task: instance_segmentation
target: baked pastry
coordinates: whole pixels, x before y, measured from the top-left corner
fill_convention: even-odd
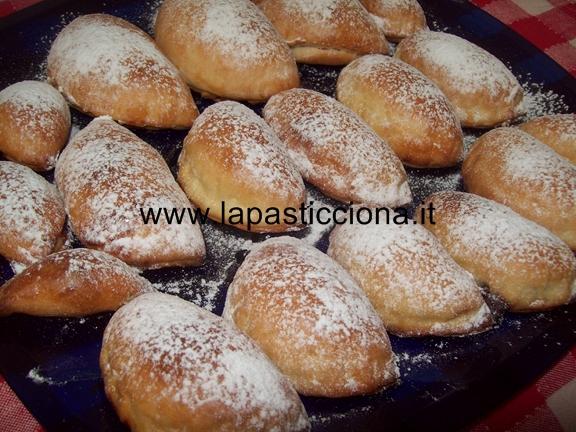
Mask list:
[[[138,274],[132,267],[104,252],[81,248],[67,250],[52,254],[31,265],[0,287],[0,316],[6,316],[16,312],[39,316],[68,317],[81,317],[97,313],[116,310],[137,296],[154,290],[150,282]]]
[[[483,134],[471,147],[462,166],[462,175],[465,190],[498,202],[507,206],[526,218],[543,226],[562,239],[572,250],[576,252],[576,171],[573,166],[550,148],[522,130],[515,128],[498,128]]]
[[[454,165],[461,161],[463,154],[463,133],[457,116],[450,102],[435,84],[415,68],[397,59],[380,55],[363,56],[351,63],[342,70],[337,81],[337,99],[357,113],[387,142],[405,165],[419,168],[446,167]]]
[[[365,222],[340,224],[331,232],[328,254],[345,268],[354,278],[373,304],[390,333],[403,337],[438,336],[463,336],[481,332],[490,328],[493,322],[492,315],[478,287],[469,273],[460,267],[430,232],[397,213],[367,208],[371,213],[357,206],[353,209]]]
[[[205,109],[185,139],[178,163],[178,181],[192,202],[211,219],[249,231],[260,232],[282,232],[303,227],[298,210],[307,197],[303,181],[282,143],[262,118],[240,103],[233,101],[222,101]]]
[[[160,154],[130,131],[109,118],[102,117],[94,120],[74,137],[61,154],[55,170],[55,181],[63,195],[71,227],[76,236],[86,247],[104,251],[136,267],[145,268],[198,265],[203,262],[205,255],[204,240],[198,223],[191,220],[191,214],[195,213],[183,191],[179,187],[166,163]],[[177,219],[171,224],[170,217]]]
[[[354,0],[256,0],[255,2],[277,29],[290,48],[297,62],[302,63],[332,65],[343,65],[365,54],[389,54],[389,46],[382,31],[363,7]]]
[[[253,342],[227,321],[191,303],[172,295],[159,293],[150,293],[139,296],[116,312],[105,329],[100,361],[106,394],[114,406],[121,420],[134,432],[151,431],[304,431],[310,429],[308,417],[298,395],[288,381]]]
[[[257,7],[249,0],[167,0],[160,6],[155,24],[155,39],[158,45],[167,56],[180,70],[189,85],[203,96],[216,99],[246,100],[252,102],[263,102],[274,94],[287,89],[300,86],[300,79],[297,67],[288,47],[271,23]]]
[[[360,2],[372,16],[378,25],[383,29],[386,39],[393,42],[397,42],[421,30],[428,28],[426,18],[423,10],[417,0],[360,0]]]
[[[63,199],[56,187],[31,169],[25,166],[9,161],[0,161],[0,254],[13,264],[16,271],[21,270],[20,266],[27,266],[46,256],[63,248],[67,239],[66,214]]]
[[[518,126],[522,130],[528,133],[551,148],[571,163],[576,166],[576,114],[558,114],[554,115],[548,115],[534,118]]]
[[[159,50],[152,39],[141,29],[119,18],[105,14],[89,14],[77,18],[63,29],[53,43],[48,56],[47,67],[48,82],[58,89],[75,108],[95,117],[107,115],[121,123],[144,128],[156,129],[161,128],[188,129],[199,113],[189,88],[178,71]]]
[[[564,305],[576,299],[576,258],[568,246],[556,236],[546,229],[526,219],[502,204],[473,194],[453,191],[443,191],[430,195],[414,213],[428,215],[428,207],[433,206],[433,219],[426,218],[423,226],[433,233],[459,265],[471,273],[479,285],[486,286],[505,300],[511,312],[525,312],[542,310]]]
[[[238,270],[228,290],[223,313],[224,318],[234,322],[237,327],[256,341],[268,356],[291,381],[299,393],[309,396],[342,397],[372,393],[394,383],[398,377],[398,371],[385,328],[373,307],[354,281],[336,262],[303,240],[285,236],[266,240],[252,249]]]
[[[445,94],[454,107],[463,127],[483,128],[509,124],[526,112],[523,103],[523,90],[516,78],[501,61],[484,49],[464,39],[452,34],[423,30],[406,38],[398,45],[394,56],[418,69],[434,82]]]
[[[60,93],[47,83],[35,81],[23,81],[11,85],[0,92],[0,152],[8,159],[26,165],[36,171],[45,171],[53,169],[58,155],[67,142],[71,126],[70,110],[66,101]]]
[[[381,138],[358,116],[351,110],[334,99],[321,93],[304,89],[292,89],[273,96],[264,107],[263,117],[286,146],[290,155],[304,179],[316,186],[325,194],[337,200],[345,202],[353,202],[395,207],[411,204],[412,198],[405,171],[400,161],[387,143]]]

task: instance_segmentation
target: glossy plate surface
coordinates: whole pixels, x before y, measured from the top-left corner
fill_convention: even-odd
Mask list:
[[[426,430],[456,430],[483,414],[524,386],[576,342],[576,304],[549,312],[521,315],[507,315],[499,326],[484,334],[465,338],[391,339],[401,372],[402,384],[376,395],[338,400],[303,398],[315,431]],[[98,363],[102,334],[111,314],[102,314],[82,319],[38,318],[20,315],[0,319],[0,372],[31,412],[48,431],[126,431],[105,396]],[[576,80],[545,55],[514,32],[470,3],[456,0],[422,1],[431,29],[457,34],[481,46],[497,56],[516,74],[525,89],[529,117],[553,113],[576,112]],[[48,0],[0,20],[0,89],[24,79],[45,80],[46,55],[52,42],[65,25],[81,14],[103,12],[121,17],[152,33],[154,13],[161,1],[117,1],[69,2]],[[212,223],[203,226],[208,253],[207,263],[200,268],[171,269],[144,272],[159,290],[180,296],[216,313],[221,314],[226,289],[240,263],[253,244],[267,237]],[[432,192],[447,189],[463,190],[459,167],[426,171],[407,170],[416,205]],[[134,130],[140,137],[160,151],[174,171],[186,132]],[[300,66],[303,86],[333,95],[340,68]],[[326,251],[327,235],[331,227],[316,224],[296,234]],[[316,206],[337,206],[308,185],[309,199]],[[73,132],[86,126],[91,119],[73,110]],[[12,277],[13,271],[6,261],[0,257],[0,284]],[[481,132],[466,130],[466,147],[470,146]],[[197,98],[201,110],[211,102]],[[258,114],[263,106],[253,106]]]

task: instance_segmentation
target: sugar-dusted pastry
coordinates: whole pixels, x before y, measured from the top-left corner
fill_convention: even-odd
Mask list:
[[[255,0],[258,6],[270,20],[290,47],[297,62],[302,63],[334,65],[343,65],[365,54],[389,54],[389,48],[383,32],[363,7],[355,0]]]
[[[267,103],[263,111],[263,117],[286,146],[290,155],[305,180],[313,184],[326,195],[343,202],[370,203],[376,205],[395,207],[411,204],[412,198],[404,169],[401,162],[387,143],[380,137],[354,112],[334,99],[321,93],[305,89],[292,89],[273,96]]]
[[[196,212],[177,183],[162,156],[153,148],[127,129],[104,116],[94,120],[74,137],[61,154],[56,167],[55,176],[56,183],[63,195],[71,226],[78,239],[87,247],[107,252],[131,265],[141,268],[198,265],[203,262],[205,255],[205,246],[199,222],[193,223],[190,215]]]
[[[75,108],[95,117],[107,115],[121,123],[139,127],[155,129],[161,128],[188,129],[198,114],[191,92],[175,66],[168,61],[152,40],[144,31],[122,19],[106,14],[89,14],[77,18],[64,28],[53,43],[47,61],[48,82],[58,89]]]
[[[0,152],[8,159],[26,165],[36,171],[46,171],[54,168],[57,157],[68,140],[71,124],[70,109],[65,99],[60,93],[47,83],[35,81],[22,81],[11,85],[0,92]]]
[[[175,296],[159,293],[148,293],[140,296],[123,307],[114,314],[104,332],[100,363],[106,394],[123,422],[134,432],[153,431],[305,431],[311,429],[308,417],[296,391],[253,341],[228,322],[208,311]]]
[[[445,167],[454,165],[461,161],[463,153],[463,133],[457,116],[451,104],[439,88],[429,79],[415,68],[397,59],[381,55],[363,56],[346,66],[340,74],[337,83],[337,99],[357,113],[387,142],[405,165],[420,168]]]
[[[433,205],[432,222],[427,218],[423,226],[433,233],[447,250],[456,262],[472,274],[479,285],[486,286],[505,300],[509,305],[510,312],[536,311],[564,305],[576,299],[576,259],[574,254],[564,242],[545,228],[521,216],[506,206],[480,196],[462,192],[450,191],[442,191],[429,196],[414,214],[418,214],[424,209],[424,214],[429,215],[428,208]]]
[[[509,124],[525,113],[523,102],[523,90],[518,81],[512,73],[501,61],[484,49],[464,39],[452,34],[423,30],[404,39],[397,47],[395,57],[408,63],[418,69],[439,86],[453,105],[463,126],[483,128]]]
[[[206,97],[221,99],[246,100],[252,102],[263,102],[274,94],[287,89],[300,86],[300,79],[297,67],[289,48],[264,14],[250,0],[167,0],[160,6],[155,25],[155,39],[160,48],[180,70],[190,86]]]
[[[116,310],[137,296],[154,290],[151,283],[137,273],[132,267],[104,252],[81,248],[79,249],[70,249],[52,254],[31,265],[0,287],[0,316],[6,316],[16,312],[39,316],[74,317],[81,317],[97,313]]]
[[[522,130],[533,136],[537,139],[550,147],[567,160],[574,165],[576,165],[576,114],[558,114],[554,115],[548,115],[534,118],[518,126]]]
[[[462,175],[465,190],[498,202],[507,206],[526,218],[543,226],[562,239],[572,250],[576,252],[576,171],[573,166],[550,148],[519,128],[503,128],[493,129],[481,136],[471,147],[462,166]]]
[[[46,256],[63,248],[67,239],[66,214],[63,199],[56,187],[31,169],[25,166],[9,161],[0,161],[0,254],[18,267],[22,265],[27,266]]]
[[[215,104],[204,110],[185,139],[178,163],[178,181],[192,202],[213,220],[232,225],[244,230],[259,232],[282,232],[302,227],[298,210],[306,198],[304,183],[282,143],[269,126],[253,111],[236,101],[224,101]]]
[[[417,0],[360,0],[360,2],[368,11],[379,26],[383,29],[386,39],[393,42],[397,42],[421,30],[428,28],[426,18],[423,10]]]
[[[256,341],[268,356],[292,382],[299,393],[311,396],[340,397],[372,393],[396,382],[398,371],[385,328],[380,318],[362,291],[346,271],[332,259],[303,240],[285,236],[266,240],[252,249],[238,270],[228,290],[223,317],[234,322],[237,327]]]
[[[394,223],[393,212],[379,212],[380,220],[374,215],[362,223],[348,223],[339,225],[331,232],[328,255],[337,261],[353,276],[379,313],[389,332],[399,336],[415,337],[432,335],[441,336],[469,335],[487,330],[493,323],[492,315],[471,275],[458,265],[433,235],[422,226],[406,219],[406,223]],[[360,211],[358,215],[366,218],[365,211]]]

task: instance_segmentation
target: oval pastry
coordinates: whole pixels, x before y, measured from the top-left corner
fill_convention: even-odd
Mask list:
[[[448,98],[454,107],[463,127],[490,127],[509,124],[514,120],[524,114],[523,90],[518,81],[500,60],[482,48],[464,39],[452,34],[422,30],[405,39],[399,44],[395,53],[395,57],[406,62],[418,69],[434,82]]]
[[[551,148],[571,163],[576,166],[576,114],[558,114],[556,115],[548,115],[534,118],[518,126],[522,130],[528,133]]]
[[[83,248],[67,250],[52,254],[31,265],[0,287],[0,316],[6,316],[16,312],[39,316],[66,317],[81,317],[97,313],[116,310],[137,296],[154,290],[150,282],[141,276],[130,266],[106,253]]]
[[[562,239],[572,250],[576,252],[576,171],[573,166],[550,148],[527,133],[516,128],[499,128],[485,133],[473,144],[462,166],[462,172],[464,187],[467,191],[496,201],[509,207],[524,217],[543,226]]]
[[[0,161],[0,254],[13,264],[16,271],[20,270],[21,265],[27,266],[46,256],[63,248],[67,237],[65,206],[62,197],[56,187],[31,169],[25,166],[9,161]]]
[[[364,121],[348,108],[329,96],[311,90],[301,89],[292,89],[273,96],[266,105],[263,112],[263,117],[287,147],[290,155],[305,180],[315,185],[325,194],[339,201],[347,202],[370,203],[376,205],[395,207],[411,204],[412,198],[403,165],[388,144],[373,131]]]
[[[71,123],[70,109],[65,99],[60,93],[47,83],[34,81],[23,81],[14,84],[0,91],[0,152],[8,159],[25,165],[36,171],[46,171],[54,168],[58,155],[67,142],[70,133]]]
[[[197,265],[203,262],[205,255],[204,240],[198,223],[191,220],[194,211],[185,194],[178,185],[162,156],[153,148],[127,129],[108,118],[97,118],[75,136],[63,151],[56,166],[55,179],[58,187],[63,194],[71,226],[78,239],[87,247],[107,252],[131,265],[142,268]],[[171,223],[168,218],[175,218]]]
[[[347,223],[339,225],[331,232],[328,254],[345,268],[355,279],[366,294],[380,315],[388,331],[399,336],[417,337],[434,335],[440,336],[469,335],[487,330],[493,323],[492,315],[472,277],[456,263],[433,235],[422,226],[414,224],[408,219],[405,224],[392,223],[394,214],[384,209],[368,218],[360,206],[355,209],[364,219],[363,223]]]
[[[373,393],[396,381],[398,373],[388,337],[382,322],[364,294],[349,275],[337,263],[320,251],[302,240],[285,236],[266,240],[252,249],[238,270],[228,290],[223,317],[234,322],[238,328],[255,340],[270,358],[291,381],[300,394],[313,396],[340,397]]]
[[[420,211],[433,206],[433,225],[428,218],[424,226],[434,234],[458,264],[470,272],[478,284],[486,286],[505,300],[509,305],[512,312],[525,312],[542,310],[564,305],[576,299],[576,257],[567,245],[545,228],[524,218],[509,208],[494,201],[472,194],[453,191],[442,191],[429,196],[420,207]]]
[[[141,29],[119,18],[104,14],[88,14],[75,19],[61,31],[50,49],[47,68],[48,82],[58,89],[75,108],[95,117],[107,115],[123,124],[152,129],[162,128],[187,129],[199,114],[189,89],[177,69],[164,57],[150,37]]]
[[[357,113],[387,142],[405,165],[419,168],[446,167],[454,165],[461,161],[463,153],[463,133],[455,111],[446,97],[434,83],[416,69],[400,60],[380,55],[363,57],[351,63],[342,70],[337,82],[337,99]]]
[[[204,110],[185,139],[178,163],[178,181],[192,202],[206,213],[209,218],[232,225],[244,230],[259,232],[281,232],[303,227],[297,210],[307,198],[303,181],[282,143],[262,118],[240,103],[232,101],[223,101],[215,104]]]
[[[389,48],[383,32],[363,7],[355,0],[256,0],[255,2],[276,28],[289,46],[297,62],[302,63],[332,65],[344,65],[363,55],[370,54],[389,54]]]
[[[417,0],[360,0],[360,2],[368,11],[379,26],[383,29],[386,39],[394,42],[398,42],[407,37],[421,30],[428,28],[426,18],[423,10]]]
[[[167,0],[160,6],[155,25],[155,39],[160,48],[180,70],[190,86],[206,97],[263,102],[275,93],[301,85],[297,67],[289,48],[264,14],[250,0]]]
[[[117,311],[105,329],[100,361],[106,394],[123,422],[134,432],[171,431],[305,431],[310,429],[310,424],[305,410],[297,394],[288,381],[253,342],[228,322],[206,310],[175,296],[159,293],[151,293],[140,296]]]

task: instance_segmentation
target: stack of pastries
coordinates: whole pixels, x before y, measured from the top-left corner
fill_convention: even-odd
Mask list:
[[[72,20],[56,37],[47,56],[47,82],[23,81],[0,91],[0,151],[7,160],[0,161],[0,250],[15,275],[0,288],[0,317],[16,314],[67,317],[112,313],[103,337],[100,362],[106,393],[120,417],[132,430],[310,430],[310,420],[298,395],[338,398],[371,394],[400,383],[402,374],[389,337],[467,337],[490,330],[498,318],[486,294],[498,297],[510,312],[533,312],[564,306],[576,300],[576,115],[550,115],[524,121],[523,88],[510,70],[493,55],[457,35],[429,30],[423,10],[415,0],[167,0],[159,7],[152,36],[125,20],[108,14],[88,14]],[[237,236],[248,236],[255,244],[229,279],[221,317],[163,291],[162,283],[152,285],[144,271],[183,266],[201,274],[203,263],[212,258],[200,222],[143,222],[147,210],[199,211]],[[310,222],[303,219],[311,190],[346,208],[345,217],[333,220],[326,253],[298,237]],[[444,169],[461,172],[464,191],[440,191],[416,203],[409,173]],[[332,94],[302,87],[301,72],[310,67],[335,67],[339,75]],[[169,129],[185,131],[168,160],[141,136],[176,136]],[[482,132],[467,152],[463,138],[469,127]],[[72,117],[86,115],[92,120],[72,133]]]

